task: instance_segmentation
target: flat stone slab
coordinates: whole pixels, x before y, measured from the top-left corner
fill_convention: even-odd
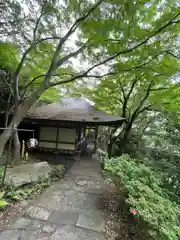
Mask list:
[[[27,184],[33,182],[37,182],[40,180],[44,180],[50,177],[51,172],[52,170],[48,163],[46,162],[38,162],[40,163],[25,164],[19,165],[12,168],[8,168],[7,171],[5,180],[6,184],[11,185],[15,187],[19,187],[25,184]]]
[[[46,233],[44,233],[41,231],[40,230],[36,231],[22,230],[9,230],[2,232],[0,235],[0,240],[52,240],[51,235]]]
[[[101,196],[97,195],[89,194],[85,192],[81,192],[70,189],[62,189],[52,190],[51,188],[51,192],[49,189],[49,194],[45,193],[35,200],[34,205],[38,205],[43,207],[43,208],[52,210],[71,211],[76,212],[81,210],[82,209],[97,209],[98,204],[100,197]]]
[[[42,231],[45,233],[49,233],[50,234],[54,232],[55,231],[55,227],[50,225],[47,223],[47,224],[43,226]]]
[[[40,220],[44,220],[44,221],[48,220],[49,217],[51,213],[50,211],[38,206],[31,206],[26,210],[25,215],[26,215],[32,218]]]
[[[40,228],[41,226],[40,222],[37,220],[32,219],[28,218],[21,217],[17,219],[11,227],[13,229],[23,229],[32,230],[36,230]]]
[[[0,234],[0,240],[18,240],[20,235],[18,231],[16,230],[7,230],[1,233]]]
[[[95,231],[99,232],[103,232],[104,224],[105,224],[104,219],[102,213],[103,212],[96,210],[98,211],[92,211],[84,213],[81,213],[78,217],[77,221],[76,226],[79,227]]]
[[[77,161],[69,171],[68,173],[70,174],[82,176],[87,178],[88,177],[92,177],[98,179],[98,180],[102,180],[100,164],[98,161],[92,160],[86,161],[87,160],[83,161]]]
[[[83,181],[78,181],[76,184],[80,186],[84,186],[88,184],[88,181],[86,180],[81,180]]]
[[[90,179],[88,182],[86,189],[86,192],[88,193],[97,194],[101,194],[99,195],[103,194],[103,193],[105,189],[103,184],[102,183],[102,182]]]
[[[101,194],[104,192],[105,188],[104,182],[96,180],[97,179],[84,179],[84,177],[83,176],[69,175],[57,183],[54,184],[53,189],[58,191],[61,189],[66,190],[64,189],[79,191],[89,193],[102,195]]]
[[[50,218],[49,221],[58,225],[75,225],[78,217],[78,214],[77,213],[69,212],[64,212],[56,211],[52,213]]]
[[[60,228],[56,230],[56,232],[52,235],[51,239],[54,240],[105,240],[105,238],[102,234],[96,233],[98,232],[88,231],[88,230],[75,227],[66,225],[66,226]]]

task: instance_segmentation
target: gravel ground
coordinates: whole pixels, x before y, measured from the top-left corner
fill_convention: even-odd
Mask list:
[[[16,203],[14,204],[10,204],[4,212],[0,212],[0,232],[7,229],[10,224],[11,224],[12,220],[15,216],[21,215],[23,211],[23,206],[20,204]]]
[[[107,187],[107,190],[103,197],[103,209],[105,220],[105,233],[106,231],[107,240],[140,240],[141,232],[141,231],[136,225],[129,217],[127,213],[123,211],[119,203],[120,203],[121,197],[114,186],[109,184]]]

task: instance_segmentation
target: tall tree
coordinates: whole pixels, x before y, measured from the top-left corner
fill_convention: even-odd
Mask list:
[[[149,60],[147,64],[139,69],[135,69],[132,71],[119,72],[111,76],[105,77],[97,87],[93,89],[84,88],[76,91],[76,94],[82,94],[93,101],[97,108],[122,117],[125,118],[125,123],[119,137],[121,148],[125,146],[131,136],[133,125],[137,130],[137,134],[142,138],[143,133],[151,122],[155,120],[157,112],[167,111],[167,105],[169,109],[174,108],[178,110],[177,105],[175,108],[174,102],[179,100],[179,94],[180,84],[177,80],[176,76],[180,69],[178,56],[165,55],[160,58]],[[171,80],[175,77],[176,81]],[[172,97],[174,100],[172,103]]]
[[[108,1],[98,0],[94,3],[91,1],[67,1],[61,2],[53,0],[44,2],[34,1],[26,2],[26,7],[20,5],[19,16],[22,16],[24,20],[24,26],[16,36],[17,42],[22,44],[17,44],[20,54],[20,59],[13,72],[13,86],[15,109],[13,117],[8,128],[19,125],[25,115],[47,89],[51,87],[75,81],[76,80],[85,78],[100,78],[118,71],[128,71],[123,63],[127,61],[133,63],[132,70],[139,68],[143,65],[146,65],[147,56],[153,58],[157,55],[169,54],[170,47],[170,39],[173,43],[178,35],[177,30],[177,26],[180,22],[179,18],[180,14],[178,10],[176,1],[172,1],[169,6],[166,1],[160,1],[144,3],[112,0],[114,1]],[[0,137],[0,155],[1,155],[5,144],[11,135],[11,130],[5,130]],[[31,88],[32,84],[40,81],[39,85],[34,91],[28,91],[28,96],[24,98],[27,89]],[[74,57],[77,60],[84,60],[85,63],[77,67],[72,67]],[[29,75],[28,71],[25,70],[31,67],[36,69],[34,76]],[[21,84],[23,80],[26,81],[26,86],[21,90]],[[101,75],[102,71],[99,66],[105,66],[105,73]],[[44,57],[44,62],[40,61],[42,54]],[[141,56],[138,55],[141,48]]]

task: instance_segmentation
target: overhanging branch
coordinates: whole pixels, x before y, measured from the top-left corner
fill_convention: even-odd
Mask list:
[[[64,62],[68,61],[70,58],[75,57],[84,50],[87,46],[88,41],[82,45],[79,49],[75,51],[70,53],[64,57],[57,61],[56,66],[57,67],[61,66]]]
[[[154,60],[160,56],[164,54],[168,54],[174,57],[175,58],[179,59],[179,57],[175,55],[171,52],[167,50],[163,51],[159,53],[158,53],[151,58],[150,60],[146,61],[140,65],[138,66],[137,66],[127,69],[122,70],[126,72],[131,71],[143,68],[147,65],[149,64]],[[155,71],[154,69],[153,71]]]
[[[129,99],[133,91],[135,86],[138,81],[139,80],[137,76],[136,76],[133,81],[131,85],[130,89],[128,93],[124,99],[124,103],[122,107],[122,115],[125,119],[126,118],[127,108]]]
[[[161,32],[166,28],[171,25],[175,23],[175,22],[172,22],[179,16],[180,16],[180,13],[179,13],[177,14],[173,17],[173,18],[160,28],[153,33],[143,41],[131,48],[120,51],[112,56],[109,57],[97,64],[97,66],[104,64],[110,61],[123,54],[129,53],[133,51],[141,46],[145,44],[152,38]],[[177,24],[179,21],[176,22]]]
[[[39,17],[37,19],[34,30],[33,31],[33,41],[37,40],[36,39],[36,34],[38,27],[38,26],[43,15],[43,14],[42,10],[41,13]]]
[[[42,38],[40,39],[35,42],[36,45],[44,41],[53,40],[61,40],[61,38],[57,36],[52,36],[54,37],[50,37]]]
[[[86,72],[78,74],[73,76],[69,79],[65,80],[61,80],[57,82],[50,82],[48,86],[49,87],[55,86],[67,83],[72,82],[80,78],[98,78],[96,79],[102,78],[109,75],[109,73],[107,73],[103,75],[88,75],[88,69]],[[71,74],[66,74],[69,75]]]
[[[19,101],[20,100],[19,89],[19,79],[21,70],[26,60],[26,58],[30,51],[33,49],[34,45],[32,43],[31,45],[23,54],[20,62],[19,63],[15,73],[14,76],[15,92],[15,97],[16,101]]]
[[[153,104],[150,104],[146,106],[141,109],[138,113],[138,115],[144,112],[144,111],[151,110],[152,112],[151,106],[152,108]]]
[[[170,51],[167,50],[165,51],[164,52],[174,57],[175,58],[180,59],[180,57],[176,55]]]
[[[57,60],[59,53],[61,49],[64,44],[68,39],[76,30],[80,23],[82,22],[89,17],[92,12],[101,4],[102,0],[100,0],[92,6],[88,11],[88,12],[81,17],[77,19],[64,36],[65,37],[62,37],[57,46],[55,51],[49,68],[46,75],[44,84],[48,86],[51,85],[48,82],[50,79],[53,72],[57,67]],[[60,66],[59,64],[58,67]]]
[[[83,17],[78,18],[70,28],[68,31],[60,41],[57,48],[59,52],[61,48],[66,41],[76,30],[79,24],[89,17],[89,16],[102,2],[102,0],[100,0],[92,6],[87,13],[82,16]]]
[[[33,31],[33,38],[32,42],[29,47],[25,50],[19,63],[14,75],[15,91],[15,99],[16,103],[20,100],[19,89],[19,83],[20,73],[23,66],[25,62],[27,57],[31,50],[35,47],[37,43],[35,42],[36,38],[36,35],[39,23],[43,15],[44,4],[41,9],[41,11],[40,15],[37,19],[36,24],[35,22],[35,27]]]
[[[153,80],[152,80],[149,85],[144,96],[141,100],[138,107],[135,109],[131,117],[130,123],[132,124],[139,114],[140,113],[141,113],[143,105],[147,99],[150,93],[150,90],[152,86],[153,82]]]

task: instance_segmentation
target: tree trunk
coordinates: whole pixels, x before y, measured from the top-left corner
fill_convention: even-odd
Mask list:
[[[121,151],[121,153],[124,153],[126,150],[126,146],[128,143],[129,138],[131,133],[132,127],[132,122],[127,122],[126,126],[125,127],[122,131],[122,134],[119,139],[119,147]]]
[[[20,159],[20,149],[21,145],[19,139],[18,132],[19,131],[15,130],[13,136],[13,157],[12,159],[13,163],[18,162]]]
[[[9,106],[10,108],[11,97],[11,93],[8,98],[8,99],[5,111],[5,118],[4,127],[7,128],[9,120],[10,111]]]
[[[13,164],[19,161],[20,161],[20,149],[21,145],[19,139],[18,131],[16,130],[14,130],[12,134],[13,134],[12,138],[13,142],[13,146],[12,157],[11,163]],[[20,107],[18,101],[18,99],[15,104],[15,113],[18,112],[18,108]],[[18,125],[13,126],[16,127],[18,127]]]
[[[7,109],[5,112],[5,116],[4,127],[6,128],[8,126],[9,116],[9,111]]]
[[[23,119],[24,117],[31,108],[34,105],[41,95],[46,89],[46,88],[42,83],[42,86],[35,91],[30,98],[26,100],[18,107],[17,111],[15,111],[14,115],[9,125],[8,126],[9,129],[4,130],[4,131],[0,136],[0,158],[2,154],[4,149],[5,145],[10,137],[12,133],[11,127],[12,129],[14,126],[18,127],[20,123]]]

